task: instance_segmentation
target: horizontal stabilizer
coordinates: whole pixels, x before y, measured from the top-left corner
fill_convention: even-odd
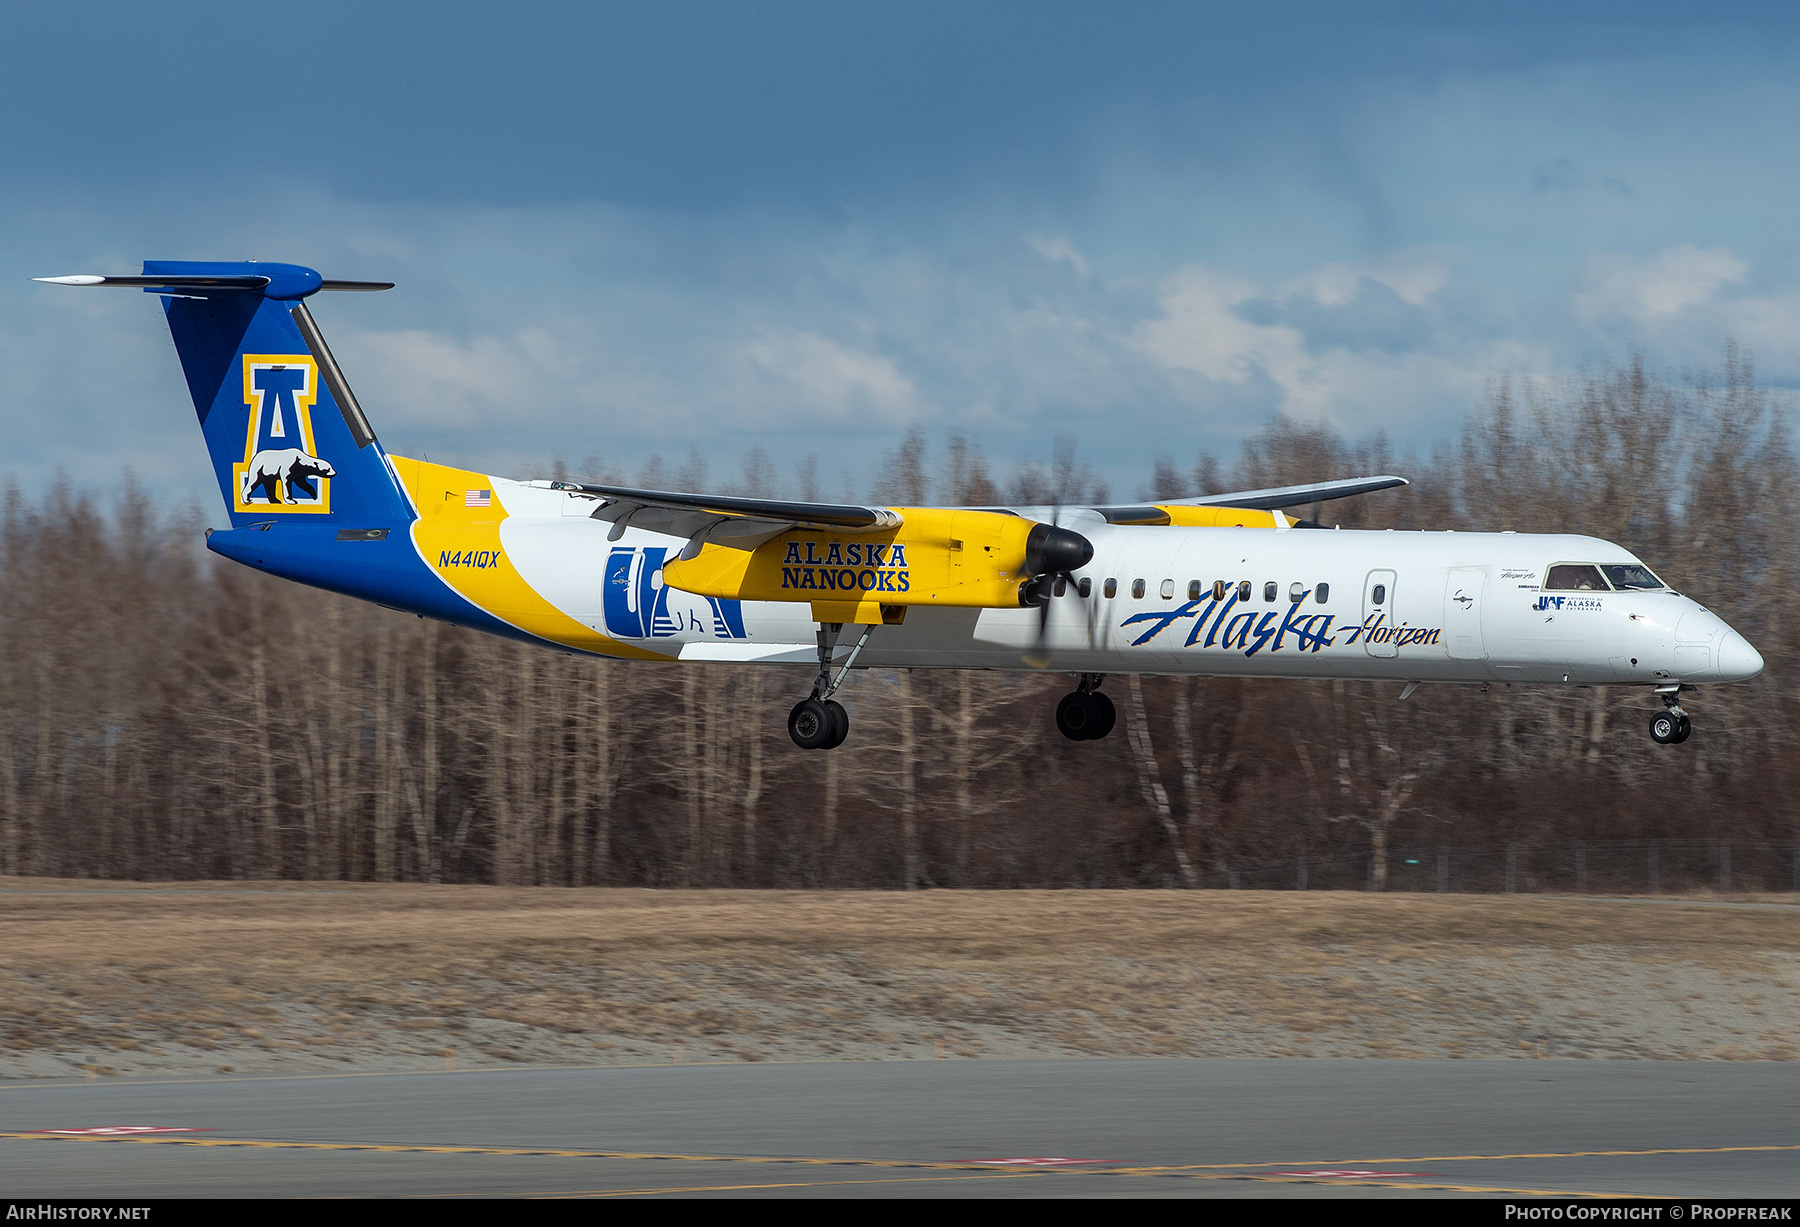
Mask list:
[[[201,294],[224,291],[262,291],[271,285],[275,278],[264,275],[85,275],[33,278],[38,282],[79,287],[100,286],[119,288],[135,288],[179,294],[184,292]],[[329,291],[374,292],[393,288],[396,283],[321,279],[315,289]]]
[[[58,277],[40,277],[33,280],[53,284],[76,286],[104,286],[120,288],[146,288],[164,286],[176,289],[194,289],[259,290],[270,284],[272,278],[265,276],[173,276],[158,277],[135,275],[71,275]]]

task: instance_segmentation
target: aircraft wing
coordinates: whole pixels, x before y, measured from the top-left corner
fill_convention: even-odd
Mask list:
[[[698,542],[751,550],[780,533],[799,528],[848,533],[892,530],[904,522],[900,512],[891,508],[682,493],[557,481],[546,483],[552,488],[591,498],[598,503],[592,517],[622,527],[626,525]],[[1189,506],[1273,510],[1356,495],[1409,484],[1398,476],[1377,476],[1162,501],[1162,506]],[[1167,523],[1169,514],[1156,508],[1131,505],[1093,508],[1112,523]],[[1021,514],[1017,508],[988,508],[1011,514]]]
[[[619,526],[628,526],[717,545],[750,550],[772,537],[798,527],[839,532],[878,531],[900,527],[904,517],[890,508],[692,494],[554,481],[550,487],[596,499],[599,504],[592,516]]]
[[[1408,480],[1397,476],[1383,475],[1346,479],[1319,483],[1234,492],[1188,498],[1155,500],[1161,504],[1273,510],[1348,497],[1408,485]]]

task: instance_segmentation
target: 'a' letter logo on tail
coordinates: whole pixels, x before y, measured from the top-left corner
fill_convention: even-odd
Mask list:
[[[233,468],[236,485],[236,509],[242,513],[274,508],[293,513],[329,513],[331,479],[337,475],[331,463],[317,455],[310,413],[317,397],[318,369],[311,355],[245,355],[241,356],[244,404],[249,409],[244,460]]]

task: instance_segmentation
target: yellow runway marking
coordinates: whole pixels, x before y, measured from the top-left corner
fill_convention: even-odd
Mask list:
[[[945,1162],[869,1159],[635,1152],[546,1148],[518,1148],[390,1143],[315,1142],[160,1135],[72,1135],[37,1132],[0,1132],[0,1139],[48,1141],[157,1143],[204,1147],[471,1155],[530,1156],[733,1163],[863,1166],[955,1170],[986,1170],[990,1165],[967,1161]],[[1001,1165],[993,1170],[1003,1172],[1013,1170]]]
[[[823,1188],[910,1183],[938,1183],[956,1181],[1010,1179],[1049,1174],[1046,1169],[972,1173],[952,1175],[796,1182],[702,1186],[675,1186],[612,1190],[597,1190],[550,1192],[527,1195],[540,1198],[597,1198],[651,1196],[665,1194],[707,1192],[734,1192],[807,1188]]]
[[[348,1152],[557,1157],[706,1163],[886,1168],[937,1172],[941,1175],[834,1181],[830,1180],[706,1186],[678,1186],[543,1193],[536,1196],[620,1197],[695,1192],[722,1192],[876,1184],[917,1183],[1079,1174],[1322,1185],[1361,1184],[1384,1188],[1537,1196],[1616,1197],[1657,1196],[1645,1194],[1428,1182],[1420,1180],[1284,1175],[1258,1169],[1369,1167],[1373,1165],[1489,1162],[1590,1157],[1644,1157],[1682,1155],[1781,1153],[1800,1151],[1800,1144],[1506,1153],[1167,1165],[1018,1167],[974,1161],[924,1161],[883,1159],[613,1151],[558,1148],[522,1148],[389,1143],[319,1142],[161,1135],[72,1135],[37,1132],[0,1132],[0,1139],[42,1141],[128,1143],[198,1147]]]
[[[1361,1168],[1380,1165],[1478,1162],[1589,1157],[1647,1157],[1669,1155],[1682,1155],[1799,1152],[1800,1145],[1774,1145],[1691,1148],[1665,1148],[1634,1150],[1589,1150],[1585,1151],[1417,1156],[1320,1160],[1314,1159],[1263,1162],[1166,1165],[1155,1168],[1120,1168],[1108,1170],[1123,1171],[1198,1172],[1250,1171],[1267,1168],[1301,1169],[1308,1168]],[[1345,1177],[1336,1179],[1361,1183],[1371,1183],[1365,1179]]]
[[[1637,1150],[1604,1150],[1474,1155],[1454,1155],[1419,1157],[1364,1159],[1345,1161],[1346,1166],[1352,1163],[1359,1165],[1398,1163],[1459,1162],[1587,1157],[1624,1157],[1692,1154],[1717,1154],[1800,1151],[1800,1144],[1780,1145],[1641,1149]],[[1255,1164],[1238,1166],[1275,1166]],[[1209,1167],[1220,1165],[1195,1165]]]
[[[699,1186],[674,1186],[619,1189],[549,1191],[525,1195],[536,1198],[608,1198],[708,1192],[735,1192],[909,1183],[941,1183],[957,1181],[1062,1176],[1081,1173],[1112,1176],[1131,1175],[1172,1177],[1178,1179],[1321,1185],[1372,1185],[1380,1188],[1500,1194],[1516,1196],[1578,1197],[1599,1199],[1658,1197],[1649,1194],[1360,1179],[1338,1179],[1264,1176],[1244,1174],[1163,1173],[1155,1170],[1083,1169],[1039,1169],[999,1171],[991,1173],[887,1178]]]
[[[1376,1180],[1360,1178],[1286,1177],[1249,1174],[1233,1175],[1206,1173],[1191,1173],[1184,1178],[1210,1180],[1242,1179],[1266,1183],[1297,1183],[1327,1185],[1372,1185],[1382,1188],[1505,1194],[1517,1196],[1535,1196],[1601,1198],[1660,1198],[1664,1195],[1652,1194],[1472,1185],[1398,1180]]]

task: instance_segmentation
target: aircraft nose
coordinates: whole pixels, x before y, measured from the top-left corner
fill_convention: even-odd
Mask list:
[[[1716,671],[1722,681],[1737,681],[1748,680],[1759,675],[1765,666],[1761,654],[1739,634],[1734,631],[1727,633],[1719,645]]]

